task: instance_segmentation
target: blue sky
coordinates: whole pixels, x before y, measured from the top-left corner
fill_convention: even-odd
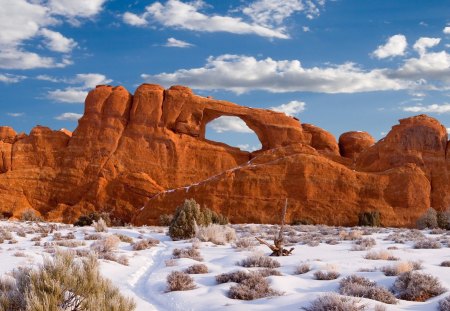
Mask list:
[[[83,102],[87,91],[98,84],[124,85],[131,93],[142,82],[158,83],[168,87],[175,84],[189,85],[198,94],[231,101],[246,106],[272,109],[295,115],[304,123],[311,123],[330,131],[338,138],[341,133],[351,130],[366,130],[378,140],[401,118],[423,113],[437,118],[450,129],[450,1],[386,0],[373,1],[355,0],[251,0],[222,1],[141,0],[135,1],[99,0],[0,0],[0,124],[12,126],[18,131],[28,132],[37,124],[74,130],[83,111]],[[257,149],[259,141],[238,119],[219,119],[208,124],[207,137],[249,149]]]

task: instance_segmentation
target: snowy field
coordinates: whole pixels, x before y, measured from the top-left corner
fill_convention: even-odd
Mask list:
[[[266,225],[232,225],[237,235],[234,241],[221,245],[196,240],[173,241],[166,235],[167,227],[132,227],[108,228],[108,232],[96,232],[93,227],[76,227],[60,224],[0,221],[0,275],[5,275],[17,267],[39,265],[45,256],[52,256],[56,249],[74,249],[80,257],[95,249],[99,252],[101,242],[113,235],[120,237],[120,242],[112,243],[106,253],[100,254],[101,273],[119,287],[123,294],[134,299],[139,311],[158,310],[299,310],[310,305],[312,301],[326,293],[339,292],[341,280],[351,275],[363,276],[390,290],[397,278],[394,274],[412,269],[438,278],[446,292],[422,302],[410,301],[399,299],[396,304],[386,304],[375,300],[363,298],[352,298],[368,310],[438,310],[439,301],[449,296],[450,282],[450,268],[440,264],[447,261],[450,265],[450,232],[441,230],[415,230],[384,228],[342,228],[322,226],[287,226],[284,232],[287,248],[295,247],[291,257],[269,257],[279,262],[280,266],[276,268],[265,278],[276,295],[253,300],[229,299],[229,289],[237,284],[233,282],[218,283],[215,276],[240,270],[247,272],[262,269],[257,267],[244,268],[240,262],[252,256],[270,255],[269,247],[255,243],[254,237],[259,237],[271,243],[279,227]],[[195,284],[195,289],[183,291],[168,291],[167,278],[172,271],[181,271],[198,264],[204,264],[208,270],[201,274],[190,274]],[[197,260],[190,258],[174,258],[185,249],[190,249],[189,255],[198,251]],[[319,280],[321,275],[334,275],[337,279]]]

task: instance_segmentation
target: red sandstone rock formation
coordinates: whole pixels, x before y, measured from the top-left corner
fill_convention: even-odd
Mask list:
[[[161,213],[170,213],[187,198],[194,198],[199,202],[228,216],[232,222],[277,222],[285,197],[289,199],[287,221],[304,220],[319,223],[342,225],[355,225],[360,212],[379,210],[385,225],[410,226],[430,206],[440,209],[446,209],[450,203],[449,163],[447,159],[447,133],[437,120],[422,115],[403,120],[382,140],[375,144],[372,137],[366,133],[352,132],[343,134],[337,143],[333,135],[313,125],[302,124],[296,119],[274,111],[243,107],[227,102],[194,95],[189,88],[178,86],[165,90],[157,85],[143,84],[132,95],[122,87],[100,86],[90,92],[86,100],[85,112],[73,134],[67,130],[55,131],[39,126],[34,128],[29,135],[17,134],[9,127],[0,127],[0,213],[13,213],[16,218],[26,209],[33,209],[47,219],[70,222],[91,211],[106,211],[125,221],[140,224],[156,224]],[[235,116],[240,118],[256,133],[262,144],[262,150],[251,153],[220,143],[205,139],[205,124],[221,116]]]

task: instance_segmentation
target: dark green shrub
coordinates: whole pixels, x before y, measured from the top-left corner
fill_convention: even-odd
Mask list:
[[[169,235],[173,240],[177,240],[193,238],[195,236],[196,226],[207,226],[213,223],[220,224],[227,224],[228,220],[226,217],[222,216],[207,208],[201,208],[199,204],[193,199],[187,199],[182,205],[178,207],[169,227]]]
[[[439,212],[437,212],[437,223],[439,228],[447,230],[450,230],[450,212],[448,209],[447,211]]]
[[[377,227],[381,226],[381,216],[379,211],[370,211],[368,212],[361,212],[359,215],[359,226],[366,226]]]
[[[92,212],[91,214],[85,215],[80,216],[76,222],[75,221],[74,226],[89,226],[93,225],[94,222],[98,222],[100,219],[104,219],[103,220],[108,227],[112,225],[113,225],[113,221],[112,221],[110,216],[109,213],[104,212],[100,213],[96,212]],[[116,220],[115,220],[114,224],[118,221]]]
[[[174,216],[170,214],[161,214],[159,218],[159,222],[160,226],[170,226],[170,225],[172,221]]]

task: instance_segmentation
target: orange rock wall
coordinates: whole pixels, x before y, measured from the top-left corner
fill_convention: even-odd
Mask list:
[[[444,209],[450,205],[449,164],[447,160],[447,134],[445,128],[436,120],[423,115],[400,121],[384,139],[376,143],[369,134],[362,132],[344,133],[337,142],[334,136],[324,130],[278,112],[244,107],[228,102],[197,96],[187,87],[176,86],[166,90],[157,85],[143,84],[132,95],[122,87],[100,86],[90,92],[86,100],[85,112],[73,134],[65,130],[54,131],[42,126],[35,127],[29,135],[19,134],[9,127],[0,127],[0,212],[18,217],[25,209],[33,209],[48,219],[69,222],[90,211],[107,211],[126,222],[141,224],[156,224],[160,215],[170,213],[187,198],[194,198],[201,203],[228,216],[232,222],[250,222],[277,223],[285,197],[289,200],[288,221],[306,220],[311,222],[339,225],[356,225],[359,212],[377,210],[381,212],[383,224],[395,226],[412,226],[417,218],[429,207]],[[205,139],[205,124],[221,116],[238,116],[258,135],[262,145],[262,150],[251,153],[220,143]]]

